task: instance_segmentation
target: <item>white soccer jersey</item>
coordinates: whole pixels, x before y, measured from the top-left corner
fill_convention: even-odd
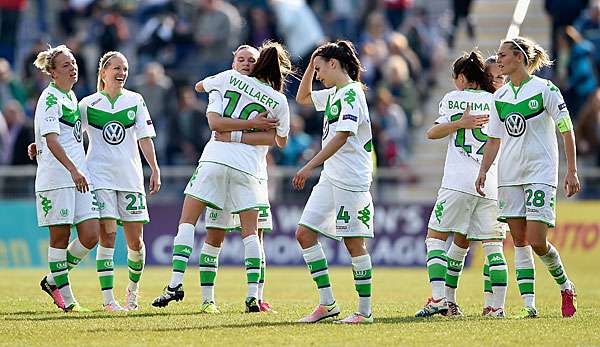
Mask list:
[[[77,105],[77,99],[72,90],[66,93],[57,88],[54,83],[50,84],[41,94],[36,107],[34,120],[35,136],[35,141],[37,149],[37,160],[38,164],[35,185],[36,192],[75,186],[70,173],[54,156],[48,148],[45,136],[51,133],[58,133],[58,140],[65,152],[78,169],[87,176],[84,148],[82,142],[81,122],[80,115]]]
[[[250,119],[263,112],[268,111],[271,115],[279,120],[279,125],[276,129],[278,136],[287,137],[289,132],[289,109],[286,97],[266,84],[254,78],[243,75],[234,70],[229,70],[202,80],[204,88],[208,92],[218,91],[222,99],[222,111],[218,112],[223,116],[240,119]],[[254,146],[241,143],[221,142],[211,139],[206,145],[199,161],[220,163],[234,168],[261,179],[266,179],[266,166],[263,162],[265,157],[265,146]],[[265,170],[260,169],[263,164],[265,166]]]
[[[317,91],[311,93],[313,103],[317,111],[324,111],[324,123],[322,139],[322,147],[326,146],[338,131],[349,131],[351,135],[346,142],[335,154],[325,161],[322,173],[335,185],[340,188],[352,191],[368,191],[372,180],[373,165],[372,154],[372,137],[370,117],[365,96],[360,83],[352,82],[339,89],[335,87]]]
[[[459,129],[451,135],[448,145],[442,182],[441,187],[446,189],[455,190],[478,196],[474,183],[477,179],[483,155],[484,146],[488,138],[486,134],[487,125],[480,129]],[[449,123],[461,118],[467,105],[470,105],[470,115],[489,115],[492,104],[493,95],[487,91],[467,89],[462,91],[451,91],[444,96],[439,105],[439,118],[434,122],[440,124]],[[484,191],[487,198],[496,200],[498,192],[497,185],[497,166],[495,162],[489,170]]]
[[[501,150],[499,158],[499,186],[506,186],[539,183],[550,185],[556,187],[558,180],[558,148],[555,130],[555,124],[561,119],[570,117],[566,105],[560,92],[550,81],[533,76],[529,80],[523,81],[518,89],[510,82],[494,93],[494,103],[490,113],[489,136],[501,139]]]
[[[156,136],[152,122],[143,98],[140,94],[125,89],[115,100],[110,100],[109,96],[102,92],[98,92],[82,99],[79,105],[85,129],[89,135],[90,143],[87,154],[87,165],[90,171],[90,177],[95,189],[108,189],[122,191],[145,193],[142,166],[138,145],[138,140],[143,138]]]

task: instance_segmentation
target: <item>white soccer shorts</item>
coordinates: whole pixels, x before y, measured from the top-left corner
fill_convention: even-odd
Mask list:
[[[98,204],[95,195],[90,191],[83,193],[79,192],[73,187],[69,187],[45,191],[36,192],[36,206],[38,222],[38,226],[42,227],[58,225],[75,225],[89,219],[99,218]]]

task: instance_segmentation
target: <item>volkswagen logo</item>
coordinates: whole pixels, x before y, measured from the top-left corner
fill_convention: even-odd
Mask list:
[[[113,121],[106,124],[103,128],[103,137],[107,143],[114,145],[118,145],[124,140],[125,136],[125,129],[121,122]]]
[[[78,119],[75,123],[73,127],[73,135],[77,142],[81,142],[82,141],[81,124],[82,124],[80,119]]]
[[[526,128],[526,120],[521,114],[517,113],[512,113],[508,115],[505,121],[505,126],[507,131],[510,136],[516,137],[520,137],[525,132]]]

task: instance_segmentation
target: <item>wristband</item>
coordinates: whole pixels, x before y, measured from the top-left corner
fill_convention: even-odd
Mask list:
[[[231,134],[231,142],[235,142],[240,143],[242,138],[242,131],[232,131]]]

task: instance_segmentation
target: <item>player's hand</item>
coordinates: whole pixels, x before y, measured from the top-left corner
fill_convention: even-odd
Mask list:
[[[489,115],[482,115],[472,116],[470,113],[470,107],[471,106],[467,105],[462,117],[458,120],[460,128],[469,129],[482,128],[489,120]]]
[[[267,117],[269,113],[270,112],[266,111],[262,113],[261,113],[254,118],[250,120],[251,124],[252,124],[251,128],[259,130],[268,130],[277,127],[279,124],[279,120],[274,118],[273,119],[267,118]]]
[[[295,189],[299,190],[303,189],[306,181],[310,175],[310,174],[312,170],[306,166],[303,167],[303,168],[299,170],[293,178],[292,180],[292,184]]]
[[[30,160],[34,160],[37,154],[37,147],[35,143],[32,143],[28,145],[27,150],[28,155],[30,159]]]
[[[160,190],[161,184],[161,178],[160,171],[158,168],[154,170],[153,169],[150,177],[149,188],[149,194],[151,195],[156,193]]]
[[[568,172],[565,178],[564,187],[566,193],[566,197],[568,198],[574,195],[580,191],[581,189],[580,183],[576,172]]]
[[[483,189],[485,186],[486,177],[486,173],[480,171],[475,183],[475,187],[477,192],[482,196],[484,197],[486,196],[483,190]]]
[[[82,172],[78,169],[76,168],[71,171],[70,172],[73,180],[76,186],[77,191],[84,193],[88,191],[89,191],[89,186],[86,178]]]
[[[228,132],[215,132],[215,133],[214,137],[216,141],[227,142],[231,142],[231,132],[227,131]]]

